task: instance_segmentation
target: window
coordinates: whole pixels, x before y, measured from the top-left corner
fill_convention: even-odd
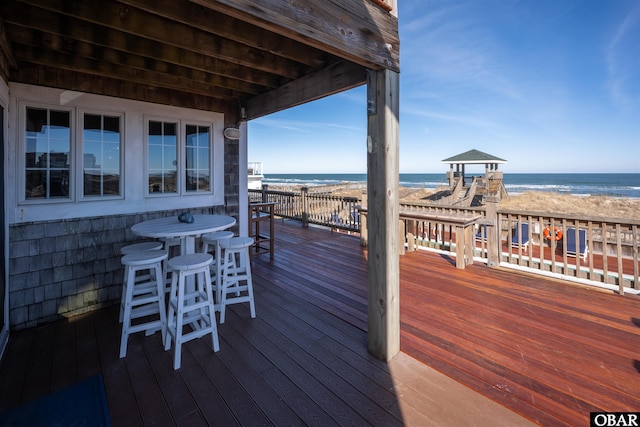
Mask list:
[[[95,114],[84,114],[82,145],[83,151],[83,191],[85,197],[114,196],[119,196],[121,191],[121,142],[120,117]]]
[[[187,192],[206,192],[210,191],[210,178],[211,174],[210,159],[210,129],[208,126],[186,125],[185,151],[186,167],[186,174],[185,178]]]
[[[50,109],[32,108],[26,108],[25,144],[25,196],[27,200],[38,199],[70,198],[71,119],[69,111],[59,111]]]
[[[186,195],[212,193],[213,183],[212,179],[213,169],[213,149],[212,126],[206,123],[186,123],[186,121],[168,121],[149,119],[147,123],[147,154],[148,172],[147,176],[148,194],[152,196],[171,195]]]
[[[154,121],[149,121],[148,126],[148,183],[149,193],[177,193],[178,189],[177,176],[178,154],[177,127],[177,123]]]

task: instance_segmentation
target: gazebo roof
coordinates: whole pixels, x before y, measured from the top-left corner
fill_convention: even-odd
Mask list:
[[[506,160],[502,159],[486,153],[482,152],[478,150],[473,149],[468,151],[461,154],[442,160],[443,163],[470,164],[502,163],[506,163]]]

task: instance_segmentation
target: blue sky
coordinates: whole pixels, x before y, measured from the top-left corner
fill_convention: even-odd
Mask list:
[[[472,149],[477,149],[507,160],[501,168],[505,173],[586,172],[640,172],[640,0],[398,0],[401,48],[400,97],[400,173],[439,173],[447,170],[440,160]],[[263,161],[265,173],[366,173],[366,90],[365,86],[249,122],[249,161]]]

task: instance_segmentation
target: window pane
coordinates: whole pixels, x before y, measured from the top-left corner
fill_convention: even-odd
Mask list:
[[[103,146],[103,155],[102,162],[103,170],[106,169],[119,173],[120,165],[120,143],[115,143],[105,142]]]
[[[69,194],[69,170],[50,170],[50,198],[63,197],[67,197]]]
[[[164,123],[164,135],[167,136],[172,136],[176,137],[177,136],[176,125],[175,123]],[[173,140],[175,145],[175,137]]]
[[[104,119],[104,129],[105,133],[110,134],[119,134],[120,132],[120,118],[118,117],[110,117],[106,116],[102,119]]]
[[[148,125],[148,163],[149,167],[148,176],[149,193],[173,193],[177,192],[177,175],[176,173],[178,165],[177,158],[177,125],[173,123],[160,122],[150,121]]]
[[[101,195],[101,178],[100,171],[95,169],[84,169],[84,183],[83,190],[85,196],[92,195]]]
[[[120,118],[116,117],[90,114],[84,114],[83,140],[84,172],[84,196],[111,196],[120,194],[120,149],[121,145],[120,130]]]
[[[84,119],[84,126],[85,132],[90,130],[94,130],[98,132],[98,134],[101,129],[101,116],[89,114],[85,114]]]
[[[43,133],[43,128],[47,123],[47,116],[48,110],[42,109],[28,108],[26,116],[27,123],[26,124],[26,129],[27,133]]]
[[[166,172],[163,174],[164,188],[164,192],[167,193],[176,193],[177,191],[177,186],[176,179],[177,177],[175,172]]]
[[[99,166],[102,162],[101,155],[101,147],[99,142],[93,141],[85,141],[84,146],[84,151],[83,155],[84,159],[84,168],[95,168]]]
[[[103,183],[103,194],[115,196],[120,194],[120,175],[119,170],[111,170],[105,169],[103,171],[103,175],[102,179]]]
[[[175,148],[170,146],[168,147],[165,146],[163,150],[163,158],[162,165],[163,169],[168,170],[174,170],[177,168],[177,164],[176,153]]]
[[[46,186],[47,182],[46,177],[46,171],[42,170],[26,170],[26,199],[36,199],[41,198],[43,199],[47,197],[46,192]]]
[[[162,123],[158,122],[150,121],[149,124],[149,136],[162,136]]]
[[[210,191],[210,176],[211,172],[210,167],[210,138],[209,134],[210,128],[206,126],[187,125],[185,128],[186,134],[185,138],[187,142],[185,149],[185,159],[186,169],[185,173],[186,187],[186,192]]]
[[[197,168],[204,171],[209,170],[209,149],[208,148],[204,149],[198,149],[199,155],[197,156],[198,160]]]
[[[149,170],[161,170],[162,162],[162,146],[149,146]]]
[[[50,124],[52,128],[57,129],[63,130],[67,132],[70,128],[70,115],[68,112],[51,110],[50,115]]]
[[[196,145],[197,145],[197,127],[192,125],[187,125],[186,128],[186,139],[185,137],[187,147],[192,147]]]
[[[186,191],[197,191],[197,180],[195,176],[193,171],[186,170]]]
[[[36,108],[26,108],[25,142],[25,195],[26,199],[69,197],[70,183],[70,151],[71,143],[70,120],[70,112]]]

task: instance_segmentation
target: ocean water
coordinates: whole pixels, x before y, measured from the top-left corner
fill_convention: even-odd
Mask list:
[[[530,174],[504,173],[504,182],[508,192],[513,195],[529,191],[536,191],[553,192],[583,196],[594,195],[601,195],[626,198],[640,198],[640,174],[629,173],[617,174],[570,174],[566,173],[558,174]],[[366,183],[366,174],[266,174],[262,184],[277,185],[305,185],[309,186],[332,185],[343,183]],[[400,186],[416,188],[435,188],[447,185],[446,176],[443,172],[439,174],[399,174]]]

